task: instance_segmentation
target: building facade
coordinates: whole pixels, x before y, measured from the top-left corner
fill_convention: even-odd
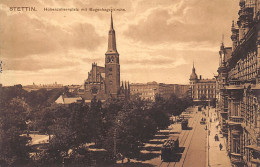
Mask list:
[[[168,98],[173,94],[174,94],[179,97],[183,97],[189,89],[189,85],[170,84],[160,83],[153,81],[154,82],[142,83],[134,83],[130,84],[130,94],[133,95],[137,95],[143,99],[155,101],[155,95],[157,95],[157,94],[164,98]]]
[[[194,102],[204,100],[212,100],[216,98],[216,80],[214,79],[202,79],[201,75],[198,79],[194,65],[193,63],[193,65],[192,72],[190,76],[190,95]]]
[[[120,69],[119,54],[117,50],[116,43],[116,37],[114,28],[113,23],[112,12],[111,14],[111,20],[110,29],[108,35],[108,48],[105,54],[105,67],[99,66],[95,63],[92,64],[92,69],[88,73],[88,77],[85,81],[83,86],[78,90],[78,95],[80,95],[87,102],[88,102],[95,97],[97,99],[103,101],[109,98],[128,98],[130,93],[129,87],[129,83],[122,83],[120,86]]]
[[[224,137],[226,137],[227,144],[226,146],[233,166],[245,166],[256,167],[260,166],[260,87],[260,22],[259,24],[260,16],[260,4],[259,0],[241,0],[239,4],[240,5],[240,9],[238,13],[239,17],[236,25],[233,21],[231,28],[231,32],[232,48],[221,45],[219,54],[220,60],[217,79],[217,110],[220,122],[220,127]]]

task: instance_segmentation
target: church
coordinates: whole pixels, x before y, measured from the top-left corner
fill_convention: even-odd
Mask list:
[[[113,98],[128,99],[130,94],[130,89],[129,82],[121,82],[121,86],[120,83],[120,67],[119,54],[117,50],[116,43],[116,38],[115,31],[113,26],[113,22],[112,11],[111,14],[111,18],[110,29],[108,35],[108,48],[105,54],[105,67],[99,66],[94,62],[91,69],[88,73],[88,78],[84,81],[84,85],[79,89],[78,95],[82,97],[85,101],[86,102],[90,102],[94,97],[98,100],[104,101],[110,98]]]

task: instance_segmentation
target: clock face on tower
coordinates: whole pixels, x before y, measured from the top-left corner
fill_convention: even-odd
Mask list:
[[[113,56],[111,59],[111,62],[115,61],[114,60]]]

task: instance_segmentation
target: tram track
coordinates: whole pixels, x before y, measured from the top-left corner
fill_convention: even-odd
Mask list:
[[[198,118],[200,118],[200,114],[195,114],[194,112],[195,116],[194,119],[192,121],[191,127],[195,127],[194,130],[193,128],[191,133],[188,131],[184,131],[184,133],[181,139],[180,140],[180,146],[185,146],[186,143],[188,138],[189,138],[190,134],[192,139],[192,137],[195,131],[197,126],[193,126],[197,124],[198,124],[199,120],[198,122]],[[187,151],[189,150],[190,143],[192,142],[190,142],[188,146],[184,151],[182,155],[183,156],[184,154],[184,161],[187,155]],[[178,162],[174,162],[172,167],[175,167]],[[182,164],[182,166],[184,162],[183,160]],[[185,156],[184,153],[184,152],[186,152]]]
[[[186,158],[187,156],[187,154],[189,150],[191,143],[191,141],[188,143],[188,146],[185,151],[186,153],[182,155],[184,155],[183,160],[181,163],[181,166],[183,166]],[[192,138],[194,134],[196,129],[199,122],[198,118],[200,118],[200,115],[198,115],[197,118],[197,120],[195,120],[195,127],[192,133],[191,134],[191,140]]]

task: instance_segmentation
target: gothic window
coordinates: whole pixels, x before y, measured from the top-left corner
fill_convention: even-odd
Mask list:
[[[112,71],[112,68],[109,68],[109,71]]]
[[[108,56],[107,61],[108,64],[110,62],[110,58]]]

